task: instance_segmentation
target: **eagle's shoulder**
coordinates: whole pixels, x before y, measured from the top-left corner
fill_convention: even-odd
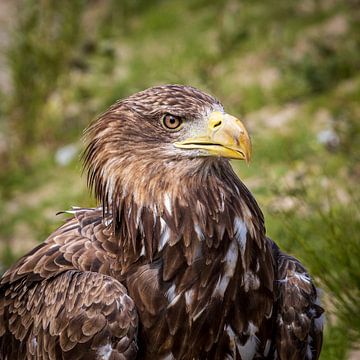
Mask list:
[[[112,242],[111,229],[102,216],[102,208],[75,208],[65,213],[71,213],[72,217],[51,234],[47,239],[21,258],[11,267],[6,271],[1,280],[1,288],[25,278],[27,282],[32,282],[53,277],[68,270],[91,271],[111,275],[110,267],[114,262],[115,255],[113,255],[117,250],[115,241]]]

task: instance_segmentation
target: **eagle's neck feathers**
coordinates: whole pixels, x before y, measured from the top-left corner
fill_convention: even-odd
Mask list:
[[[188,265],[192,264],[200,256],[211,258],[212,250],[224,247],[224,261],[230,260],[231,254],[227,254],[231,240],[236,240],[240,255],[239,259],[243,262],[250,261],[245,259],[247,243],[253,242],[257,249],[263,249],[264,235],[264,226],[261,212],[255,200],[233,171],[228,161],[219,159],[195,159],[191,162],[184,160],[184,167],[179,166],[179,160],[175,167],[170,163],[161,167],[147,163],[147,174],[153,174],[146,179],[135,174],[144,164],[127,162],[128,172],[125,178],[131,177],[133,182],[124,182],[122,178],[108,179],[113,182],[105,187],[108,192],[103,196],[105,219],[111,218],[111,225],[115,235],[123,249],[121,259],[124,269],[142,257],[152,261],[168,246],[179,244]]]

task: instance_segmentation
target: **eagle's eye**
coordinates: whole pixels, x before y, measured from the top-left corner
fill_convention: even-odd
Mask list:
[[[165,114],[162,118],[161,121],[162,125],[165,129],[173,131],[175,130],[179,130],[183,122],[183,118],[181,118],[181,117],[169,114]]]

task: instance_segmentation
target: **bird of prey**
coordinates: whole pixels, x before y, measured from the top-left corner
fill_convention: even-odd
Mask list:
[[[85,137],[87,144],[83,159],[89,185],[99,201],[99,208],[73,208],[71,217],[42,243],[24,256],[2,276],[0,288],[0,359],[220,359],[279,359],[283,360],[318,359],[322,344],[322,309],[312,280],[299,261],[281,252],[277,245],[266,236],[262,212],[252,195],[232,169],[229,159],[250,160],[251,146],[249,136],[242,122],[224,111],[222,104],[213,97],[189,86],[165,85],[151,88],[117,102],[88,127]]]

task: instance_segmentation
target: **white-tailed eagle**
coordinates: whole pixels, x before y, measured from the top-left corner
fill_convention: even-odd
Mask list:
[[[226,113],[218,100],[192,87],[172,85],[154,87],[117,102],[89,127],[86,133],[87,146],[83,157],[89,184],[100,203],[99,208],[73,208],[73,217],[9,269],[2,277],[0,288],[0,359],[178,359],[269,359],[294,360],[319,358],[322,341],[322,312],[312,280],[298,260],[281,252],[275,243],[266,236],[263,215],[252,195],[230,167],[229,159],[250,159],[251,147],[249,136],[241,121]]]

